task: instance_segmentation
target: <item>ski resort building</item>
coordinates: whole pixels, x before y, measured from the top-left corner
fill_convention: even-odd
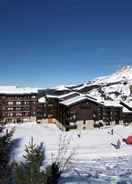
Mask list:
[[[79,128],[80,129],[92,128],[102,126],[107,126],[123,123],[122,105],[117,103],[111,102],[99,102],[94,98],[90,97],[89,95],[81,94],[78,92],[69,92],[69,93],[57,96],[58,95],[46,95],[45,93],[45,98],[47,103],[45,105],[47,106],[47,110],[46,112],[43,108],[43,115],[44,111],[47,113],[47,118],[49,123],[57,123],[58,126],[63,129],[66,130]],[[39,119],[38,117],[38,121],[42,121]]]
[[[7,123],[8,122],[17,122],[32,121],[36,121],[37,105],[37,91],[35,88],[34,90],[29,88],[18,88],[15,86],[11,86],[5,87],[5,86],[0,88],[0,121]]]
[[[28,88],[21,88],[13,86],[9,87],[0,87],[0,121],[5,123],[10,122],[25,122],[32,121],[40,123],[48,122],[49,123],[56,123],[60,128],[65,130],[76,129],[84,129],[105,126],[109,126],[123,123],[128,124],[132,123],[132,109],[129,105],[122,102],[118,103],[113,101],[102,101],[100,102],[96,99],[88,95],[83,93],[83,94],[77,91],[73,91],[66,89],[61,90],[58,92],[51,90],[50,91],[44,90],[40,90]]]
[[[86,95],[87,96],[83,95],[82,96],[78,96],[71,99],[68,99],[60,102],[59,105],[59,114],[58,119],[66,129],[67,130],[74,128],[84,129],[97,127],[114,125],[116,124],[120,124],[122,120],[122,109],[121,105],[114,107],[116,106],[109,105],[111,106],[106,106],[102,103],[97,102],[97,100]]]
[[[123,106],[122,116],[123,116],[123,122],[124,122],[124,124],[129,124],[132,123],[132,106],[130,106],[131,105],[126,103],[127,103],[122,101],[120,103]],[[132,104],[131,104],[132,105]]]

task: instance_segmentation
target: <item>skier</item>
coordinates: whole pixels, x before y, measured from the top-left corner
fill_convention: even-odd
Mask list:
[[[111,135],[113,135],[114,131],[115,130],[111,129]]]
[[[113,145],[115,149],[120,149],[121,143],[119,139],[118,139],[116,144],[112,143],[111,142],[112,147]]]
[[[121,143],[119,139],[118,138],[116,149],[119,149],[121,145]]]

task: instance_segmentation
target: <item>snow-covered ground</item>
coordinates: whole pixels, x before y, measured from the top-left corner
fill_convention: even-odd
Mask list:
[[[58,129],[56,125],[48,124],[42,124],[27,123],[23,124],[15,124],[7,125],[8,128],[15,126],[15,132],[13,138],[15,140],[16,144],[15,148],[12,154],[12,159],[17,160],[22,160],[22,155],[24,154],[25,144],[29,144],[28,143],[33,136],[35,142],[38,144],[43,141],[46,149],[46,157],[48,161],[51,161],[53,154],[56,155],[57,153],[59,142],[62,136],[66,137],[70,142],[68,149],[71,150],[75,149],[75,153],[74,158],[71,169],[62,175],[62,179],[61,179],[60,183],[73,184],[82,183],[80,184],[88,183],[92,184],[93,183],[97,183],[101,184],[106,183],[112,183],[110,184],[119,183],[132,183],[132,146],[126,144],[122,142],[122,138],[126,138],[128,135],[132,135],[132,127],[127,127],[119,126],[113,127],[114,133],[113,135],[110,134],[111,128],[87,130],[81,131],[77,131],[63,132]],[[116,149],[110,144],[112,143],[116,144],[118,139],[120,139],[121,143],[120,149]]]

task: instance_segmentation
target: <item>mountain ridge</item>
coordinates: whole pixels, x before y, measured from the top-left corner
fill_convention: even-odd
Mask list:
[[[95,79],[82,84],[79,84],[75,86],[73,84],[73,88],[72,86],[68,87],[68,85],[61,85],[59,90],[59,85],[57,88],[53,88],[58,91],[62,89],[67,90],[77,91],[78,92],[87,94],[95,98],[99,101],[105,101],[103,100],[110,101],[122,101],[120,100],[127,101],[132,101],[132,65],[127,65],[122,67],[115,72],[110,75],[109,75],[98,77]]]

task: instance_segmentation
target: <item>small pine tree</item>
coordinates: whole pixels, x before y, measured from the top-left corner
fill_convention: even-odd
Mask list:
[[[26,144],[26,148],[25,150],[26,154],[24,155],[25,161],[25,163],[17,164],[16,169],[16,183],[19,184],[45,184],[44,181],[45,179],[45,175],[44,171],[41,171],[41,167],[44,160],[45,159],[43,146],[42,142],[38,147],[37,145],[33,143],[33,139],[32,137],[31,141],[28,146]]]
[[[9,183],[11,171],[11,168],[9,163],[10,163],[11,147],[11,139],[13,135],[14,131],[14,129],[13,129],[10,131],[8,131],[2,124],[0,127],[0,184],[5,184]]]
[[[26,150],[25,148],[26,155],[24,155],[25,160],[29,165],[35,163],[33,164],[37,164],[39,168],[41,166],[42,166],[43,161],[45,158],[43,146],[43,143],[41,143],[38,147],[37,145],[33,143],[33,138],[31,138],[31,141],[28,146],[26,144]]]
[[[41,170],[41,167],[45,158],[44,150],[42,142],[38,147],[37,145],[33,143],[33,138],[32,138],[28,146],[26,144],[26,148],[25,150],[26,154],[24,155],[25,161],[25,163],[16,164],[15,168],[15,184],[57,184],[58,180],[60,176],[59,165],[55,162],[48,166],[45,170]]]

